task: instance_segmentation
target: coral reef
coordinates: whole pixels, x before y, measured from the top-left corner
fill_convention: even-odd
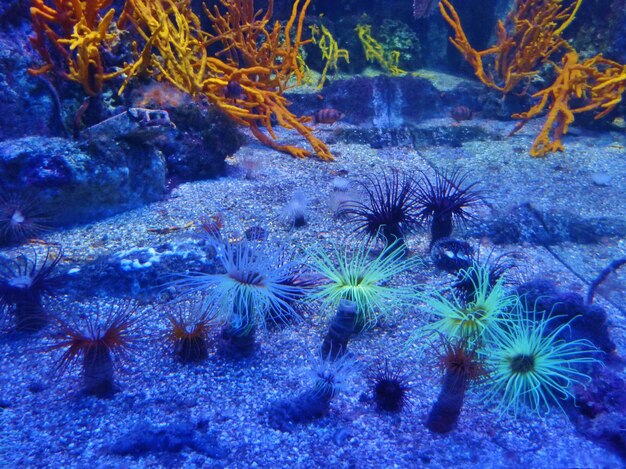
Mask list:
[[[517,132],[531,119],[541,114],[548,108],[548,115],[540,133],[536,138],[530,150],[531,156],[537,157],[564,150],[562,139],[577,113],[596,111],[595,119],[599,119],[610,113],[621,101],[626,88],[626,66],[603,57],[599,54],[583,61],[579,60],[579,55],[562,36],[563,31],[572,23],[581,5],[582,0],[577,0],[564,7],[561,0],[516,1],[505,21],[499,21],[496,29],[497,43],[489,48],[478,52],[471,46],[462,28],[459,16],[449,0],[441,0],[440,11],[455,33],[455,37],[450,40],[472,67],[477,78],[487,86],[507,94],[514,92],[526,93],[533,77],[538,75],[542,66],[548,62],[553,65],[556,78],[552,84],[533,94],[533,98],[541,99],[527,111],[513,114],[513,118],[521,119],[511,133]],[[553,56],[565,52],[559,65],[551,61]]]
[[[278,143],[273,127],[273,118],[284,128],[296,130],[306,138],[317,156],[330,161],[332,156],[326,145],[315,136],[306,124],[310,119],[306,117],[297,117],[288,110],[289,103],[282,93],[291,86],[290,79],[300,84],[304,74],[299,61],[299,48],[310,41],[303,38],[304,20],[310,0],[294,2],[292,13],[284,28],[276,21],[272,26],[273,0],[269,2],[267,9],[262,16],[256,13],[253,0],[222,1],[226,14],[216,6],[212,11],[205,6],[205,11],[214,32],[206,32],[201,29],[199,17],[193,12],[189,1],[178,3],[168,0],[161,2],[146,2],[142,0],[128,0],[128,7],[119,24],[131,23],[143,40],[143,46],[136,45],[137,59],[127,73],[127,78],[120,91],[134,78],[147,73],[167,81],[192,96],[203,96],[239,124],[249,127],[253,134],[264,144],[297,157],[311,156],[311,151]],[[238,83],[245,98],[233,104],[224,91],[230,83]],[[217,53],[208,56],[207,47],[217,48]],[[261,126],[266,129],[269,136],[262,131]]]

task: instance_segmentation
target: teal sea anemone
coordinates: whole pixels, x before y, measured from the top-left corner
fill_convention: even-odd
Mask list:
[[[298,317],[293,305],[304,296],[306,287],[298,281],[299,263],[295,257],[284,255],[280,247],[266,245],[266,242],[256,242],[245,239],[238,241],[229,241],[218,237],[210,240],[216,251],[216,257],[225,273],[211,274],[197,272],[187,274],[172,284],[183,289],[185,294],[199,292],[204,296],[204,309],[213,311],[218,321],[228,324],[234,331],[249,331],[264,323],[267,318],[279,322]]]
[[[348,246],[342,249],[336,246],[328,253],[320,249],[312,250],[308,265],[324,279],[322,284],[312,291],[311,298],[323,300],[323,308],[328,315],[334,313],[343,298],[357,303],[357,325],[363,329],[372,328],[377,322],[378,316],[388,316],[393,309],[405,307],[415,299],[416,293],[413,287],[392,286],[387,283],[395,276],[410,270],[423,262],[417,257],[405,257],[406,251],[398,248],[398,242],[386,246],[376,257],[371,256],[367,244],[362,244],[352,251]]]
[[[514,311],[512,321],[505,327],[492,334],[482,353],[484,355],[487,368],[492,370],[486,397],[489,402],[498,402],[499,413],[511,413],[515,416],[527,409],[539,415],[550,413],[551,404],[556,404],[562,410],[561,401],[574,397],[570,387],[574,384],[583,384],[590,381],[590,376],[577,368],[581,365],[591,364],[599,361],[594,357],[598,352],[591,342],[583,339],[568,341],[563,338],[567,333],[570,321],[551,330],[550,324],[557,316],[543,318],[535,311],[527,313],[520,304]]]
[[[471,283],[471,301],[466,301],[468,295],[451,289],[448,295],[444,295],[439,292],[432,292],[422,297],[426,305],[427,310],[435,316],[436,320],[414,334],[413,340],[425,335],[442,334],[446,337],[466,340],[470,345],[477,340],[487,334],[498,325],[508,321],[509,309],[518,302],[517,296],[508,294],[503,284],[505,280],[503,276],[493,283],[489,266],[485,266],[475,263],[469,268],[459,274]]]

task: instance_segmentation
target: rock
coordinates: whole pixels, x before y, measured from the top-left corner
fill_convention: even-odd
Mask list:
[[[288,99],[294,103],[290,109],[298,115],[310,115],[321,108],[333,108],[346,113],[345,122],[366,127],[385,128],[397,128],[412,122],[435,116],[442,112],[443,102],[439,92],[430,81],[424,78],[411,76],[395,77],[381,75],[373,78],[363,77],[356,77],[346,80],[337,80],[326,87],[318,94],[289,94]]]
[[[222,173],[226,157],[236,152],[243,143],[243,136],[234,123],[223,113],[216,108],[209,106],[189,104],[168,109],[172,122],[177,126],[177,131],[168,135],[164,142],[155,142],[165,155],[168,169],[168,177],[177,177],[184,180],[192,180],[213,178]]]
[[[0,107],[2,111],[0,115],[0,140],[23,137],[29,135],[62,135],[63,129],[56,93],[49,81],[42,77],[31,77],[26,70],[33,65],[31,57],[24,52],[28,49],[27,32],[16,31],[11,34],[0,34]]]
[[[27,0],[3,0],[0,4],[0,23],[1,29],[6,30],[8,25],[16,26],[28,20],[29,18],[29,10],[30,2]]]
[[[618,217],[582,217],[576,214],[562,210],[543,211],[529,203],[524,203],[510,209],[509,211],[497,214],[488,224],[486,231],[479,230],[471,233],[477,236],[488,236],[495,244],[515,244],[523,242],[542,245],[553,245],[568,242],[584,244],[590,244],[600,242],[603,237],[622,237],[626,235],[626,221]]]
[[[134,428],[114,442],[107,448],[108,452],[114,454],[139,456],[148,453],[160,452],[177,453],[187,448],[200,452],[214,459],[224,459],[229,451],[219,446],[216,436],[203,434],[189,422],[173,423],[163,427],[158,427],[146,422],[139,424]]]
[[[578,431],[588,439],[617,453],[626,460],[626,435],[624,431],[626,427],[626,395],[624,391],[625,382],[619,370],[622,366],[618,362],[617,369],[613,366],[595,367],[591,376],[591,380],[586,387],[577,386],[575,390],[575,406],[570,400],[565,409],[572,422]]]
[[[217,269],[212,253],[208,252],[202,240],[195,242],[183,241],[151,247],[134,248],[97,259],[66,274],[63,284],[64,290],[76,296],[90,297],[94,295],[109,296],[116,296],[140,298],[146,301],[153,301],[163,290],[166,283],[178,279],[173,273],[191,271],[209,273],[216,273]]]
[[[235,126],[218,110],[195,107],[174,110],[172,120],[168,111],[131,108],[84,130],[77,141],[56,137],[26,137],[19,139],[10,139],[0,143],[0,188],[4,191],[34,194],[57,226],[90,221],[162,199],[165,192],[166,179],[176,177],[180,180],[216,177],[222,170],[226,156],[237,149],[241,142]]]
[[[611,175],[607,173],[594,173],[591,177],[592,182],[596,185],[602,187],[606,187],[610,185],[612,180],[613,179]]]
[[[130,140],[93,140],[82,144],[58,137],[26,137],[0,142],[0,187],[7,191],[34,193],[48,212],[56,225],[66,225],[89,221],[158,200],[163,197],[166,172],[165,162],[162,154],[154,147]]]
[[[547,331],[551,331],[559,325],[571,321],[568,336],[563,338],[567,340],[587,339],[601,350],[608,354],[615,352],[615,345],[608,334],[606,310],[596,305],[586,305],[582,297],[578,294],[560,289],[550,280],[542,279],[536,279],[518,287],[517,292],[523,299],[528,309],[536,308],[536,310],[555,318],[548,326]]]

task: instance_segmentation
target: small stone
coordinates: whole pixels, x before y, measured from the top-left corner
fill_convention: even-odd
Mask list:
[[[612,180],[612,176],[606,173],[603,173],[600,172],[592,174],[591,178],[593,183],[597,186],[604,187],[606,187],[610,185]]]

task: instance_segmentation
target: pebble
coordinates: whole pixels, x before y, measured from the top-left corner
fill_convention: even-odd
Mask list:
[[[594,173],[591,178],[593,183],[597,186],[604,187],[606,187],[610,185],[612,181],[612,176],[606,173],[598,172],[599,173]]]

